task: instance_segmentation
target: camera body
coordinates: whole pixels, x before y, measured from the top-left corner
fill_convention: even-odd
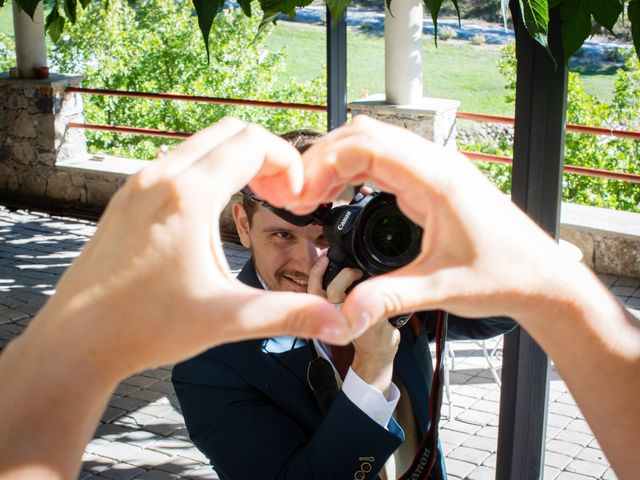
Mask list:
[[[329,262],[323,278],[323,288],[325,289],[341,270],[348,267],[360,269],[363,273],[362,281],[370,277],[386,273],[406,265],[416,258],[420,251],[423,229],[411,221],[399,210],[395,196],[384,192],[376,192],[370,195],[356,194],[350,204],[331,208],[322,220],[324,234],[329,244],[327,255]]]

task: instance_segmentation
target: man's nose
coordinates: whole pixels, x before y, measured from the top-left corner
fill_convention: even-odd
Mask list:
[[[327,246],[319,245],[315,242],[311,241],[306,241],[302,247],[299,258],[305,266],[308,271],[313,266],[320,256],[324,255],[327,250]]]

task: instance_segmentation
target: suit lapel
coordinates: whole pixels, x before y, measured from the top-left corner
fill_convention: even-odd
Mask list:
[[[261,343],[262,351],[268,355],[283,368],[287,370],[303,383],[306,388],[310,388],[307,379],[307,368],[310,358],[306,340],[289,336],[267,338]],[[237,279],[248,286],[259,289],[263,289],[262,285],[257,275],[252,257],[244,266],[240,273],[238,274]]]

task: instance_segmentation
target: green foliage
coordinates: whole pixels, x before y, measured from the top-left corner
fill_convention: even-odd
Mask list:
[[[636,51],[640,56],[640,0],[519,0],[523,22],[531,37],[548,50],[548,35],[549,9],[560,6],[563,41],[566,61],[578,50],[592,30],[593,24],[601,25],[610,30],[619,18],[626,2],[629,21],[632,26],[632,35]],[[310,5],[313,0],[240,0],[239,3],[246,16],[251,17],[252,3],[257,2],[264,13],[257,32],[261,34],[267,24],[274,22],[281,13],[295,18],[295,10]],[[52,14],[48,15],[45,27],[54,40],[58,40],[68,20],[72,25],[76,21],[78,1],[84,8],[91,0],[56,0]],[[192,0],[198,17],[198,23],[208,55],[211,26],[222,10],[223,0]],[[434,21],[434,37],[437,38],[437,22],[444,0],[423,0],[426,8]],[[345,11],[352,0],[326,0],[332,15],[338,19]],[[39,0],[16,0],[23,9],[32,15]],[[459,19],[460,15],[458,0],[451,0]],[[182,8],[190,9],[190,5],[182,2]],[[392,6],[392,0],[385,0],[388,6]],[[0,8],[5,0],[0,0]],[[58,1],[65,1],[62,6]],[[104,0],[106,6],[109,0]]]
[[[4,34],[0,33],[0,71],[7,71],[11,68],[16,66],[15,44],[12,38]]]
[[[262,100],[274,99],[317,104],[324,102],[324,80],[320,78],[305,84],[291,84],[278,91],[273,88],[277,75],[284,67],[284,54],[269,53],[261,43],[251,43],[259,24],[257,19],[247,19],[238,9],[224,10],[211,30],[217,41],[208,66],[204,62],[204,50],[194,23],[198,20],[184,6],[173,0],[148,0],[132,6],[126,0],[110,0],[109,10],[105,10],[98,4],[92,4],[65,33],[49,54],[52,62],[60,71],[83,73],[83,87],[131,91],[182,93],[191,95]],[[185,132],[197,131],[227,115],[232,115],[264,126],[277,133],[300,127],[324,129],[325,115],[314,113],[184,102],[161,101],[85,95],[84,117],[88,123],[133,126]],[[158,145],[176,143],[164,138],[87,132],[88,149],[121,156],[148,159],[153,158]]]
[[[617,71],[615,89],[611,103],[602,102],[596,97],[585,93],[579,74],[568,73],[567,123],[627,130],[640,130],[640,63],[637,57],[628,52],[625,68]],[[622,139],[584,134],[567,133],[565,141],[565,164],[630,173],[640,174],[640,141]],[[563,178],[563,199],[570,202],[601,207],[640,212],[640,189],[637,184],[566,173]],[[516,72],[515,49],[512,44],[503,48],[499,69],[506,81],[507,101],[513,102],[515,98],[515,78]],[[499,141],[481,145],[465,146],[466,149],[512,157],[512,146]],[[504,179],[510,168],[500,165],[493,165],[484,169],[504,192],[510,184]]]

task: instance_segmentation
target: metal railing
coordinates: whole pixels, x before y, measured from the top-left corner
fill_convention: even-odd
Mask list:
[[[170,101],[180,101],[267,108],[290,109],[323,112],[327,112],[327,107],[323,105],[318,105],[284,102],[250,100],[163,93],[153,93],[86,88],[78,87],[69,87],[66,92],[92,95],[115,96]],[[183,139],[189,137],[194,132],[183,132],[134,127],[93,124],[74,122],[69,122],[69,128],[139,135],[143,135]],[[636,183],[640,183],[640,175],[571,165],[564,165],[564,171],[568,173]],[[571,124],[567,124],[565,129],[569,132],[589,134],[635,140],[640,140],[640,131],[631,131]],[[457,112],[457,119],[510,125],[514,126],[514,118],[510,117],[466,112]],[[461,152],[471,160],[507,164],[512,164],[512,158],[463,150]]]

